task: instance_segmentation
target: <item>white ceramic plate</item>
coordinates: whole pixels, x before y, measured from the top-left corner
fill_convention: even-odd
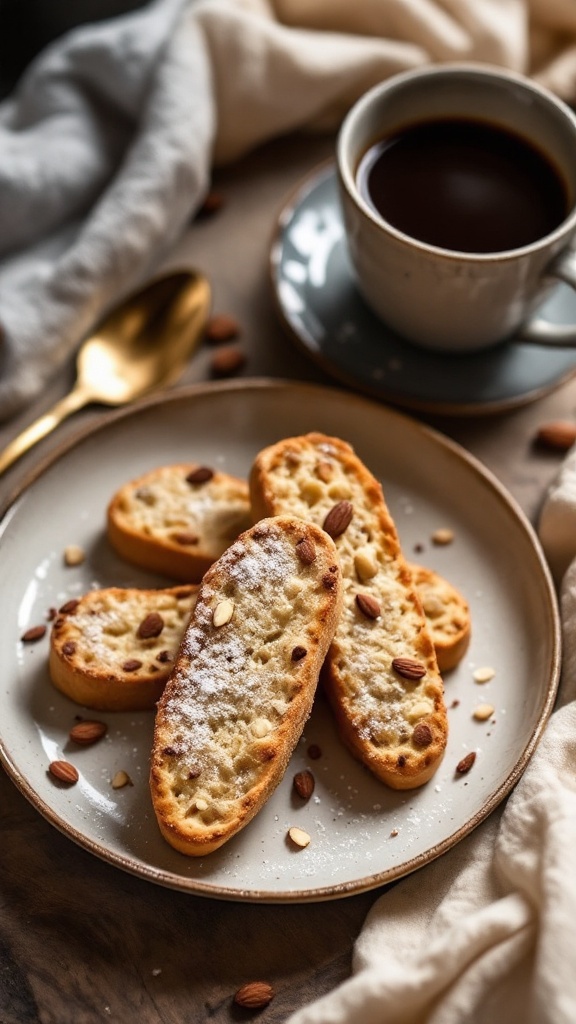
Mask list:
[[[60,452],[21,492],[0,523],[0,647],[2,651],[0,757],[11,778],[39,812],[81,846],[114,865],[159,884],[189,892],[231,899],[274,902],[323,900],[371,889],[420,867],[449,849],[482,821],[510,790],[527,764],[552,706],[558,679],[559,627],[552,586],[532,528],[502,487],[459,447],[401,414],[337,390],[283,382],[249,381],[193,388],[114,416]],[[47,611],[95,586],[168,585],[121,562],[108,547],[104,531],[106,504],[118,485],[154,466],[190,459],[245,475],[258,449],[281,438],[316,429],[346,438],[383,484],[407,556],[415,557],[444,574],[465,593],[471,606],[474,634],[469,652],[457,670],[445,678],[451,735],[445,759],[434,779],[422,789],[407,793],[390,792],[349,756],[336,736],[328,708],[320,698],[283,781],[261,813],[223,849],[203,859],[189,859],[172,850],[159,835],[149,797],[147,776],[153,713],[89,715],[108,722],[108,736],[93,747],[72,750],[66,736],[80,709],[52,687],[47,670],[48,636],[33,645],[19,640],[26,629],[45,621]],[[65,757],[78,767],[81,780],[71,788],[62,787],[46,772],[49,761]],[[292,775],[309,765],[317,782],[313,798],[305,806],[292,798]],[[308,848],[296,851],[286,843],[287,829],[298,824],[313,837]],[[65,568],[62,553],[69,544],[79,544],[88,556],[81,566]],[[451,527],[456,538],[450,546],[434,547],[429,538],[437,527]],[[489,702],[496,709],[493,718],[482,724],[471,717],[476,705]],[[118,769],[127,770],[135,785],[114,791],[109,782]],[[478,756],[467,776],[455,775],[456,763],[472,749]],[[482,686],[472,680],[474,668],[488,665],[495,669],[494,679]],[[307,752],[311,744],[319,745],[323,756],[311,762]]]

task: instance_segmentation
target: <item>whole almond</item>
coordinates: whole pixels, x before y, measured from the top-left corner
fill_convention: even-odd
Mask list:
[[[323,529],[334,539],[344,533],[351,521],[353,516],[353,505],[348,500],[342,500],[332,507],[325,517],[323,524]]]
[[[545,447],[558,451],[567,451],[576,441],[576,422],[561,420],[546,423],[541,425],[536,434],[536,442]]]
[[[39,626],[32,627],[25,631],[21,638],[22,642],[34,642],[44,637],[46,633],[46,625],[37,625]]]
[[[374,558],[366,550],[359,550],[354,557],[354,565],[358,578],[363,581],[373,578],[378,573],[378,566]]]
[[[370,619],[374,620],[380,617],[381,613],[381,608],[379,603],[372,595],[365,593],[357,593],[355,599],[357,606],[364,616]]]
[[[160,614],[156,612],[151,612],[140,623],[137,630],[137,636],[141,639],[149,639],[158,637],[162,632],[164,628],[164,620]]]
[[[273,998],[275,993],[271,986],[267,983],[262,981],[252,981],[241,986],[236,992],[234,996],[234,1002],[239,1006],[249,1009],[258,1009],[267,1006]]]
[[[69,733],[70,740],[80,745],[86,746],[96,742],[102,738],[107,733],[107,726],[104,722],[93,720],[84,720],[75,724],[71,729]]]
[[[293,781],[293,787],[299,797],[305,800],[309,800],[314,791],[315,785],[315,780],[311,771],[307,770],[303,770],[295,775]]]
[[[186,477],[186,481],[191,484],[201,484],[210,481],[214,476],[214,472],[211,468],[204,466],[200,466],[190,472]]]
[[[195,215],[196,218],[201,219],[206,217],[210,217],[219,212],[225,204],[225,199],[223,195],[216,191],[209,191],[205,197],[200,207]]]
[[[78,782],[79,774],[77,770],[73,765],[66,761],[60,760],[55,760],[50,763],[49,768],[49,772],[57,779],[62,782],[70,785]]]
[[[235,346],[226,346],[217,350],[212,357],[210,365],[211,371],[214,376],[221,377],[229,376],[239,371],[244,365],[246,361],[246,357],[243,351],[239,348]]]
[[[296,550],[297,556],[304,565],[308,565],[313,563],[316,557],[316,552],[315,547],[311,540],[307,537],[304,537],[296,543]]]
[[[433,734],[429,725],[424,722],[420,722],[415,727],[412,734],[413,743],[420,747],[427,747],[433,742]]]
[[[131,659],[127,659],[121,666],[123,671],[128,673],[137,671],[141,668],[143,663],[137,659],[133,658]]]
[[[465,774],[470,771],[476,759],[476,754],[473,750],[460,760],[456,767],[456,772],[459,774]]]
[[[416,659],[408,657],[398,657],[393,659],[392,664],[393,669],[400,675],[405,678],[411,680],[416,680],[422,678],[426,673],[426,667]]]
[[[212,316],[206,325],[205,334],[206,341],[216,344],[234,339],[239,335],[240,331],[239,323],[232,315],[222,313]]]

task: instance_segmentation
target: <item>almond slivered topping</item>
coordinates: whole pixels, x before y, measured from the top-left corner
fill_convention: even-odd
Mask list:
[[[219,628],[228,623],[232,618],[234,610],[234,603],[230,600],[226,599],[218,603],[214,609],[213,614],[213,624],[215,628]]]
[[[486,721],[491,717],[495,710],[493,706],[489,704],[481,704],[474,709],[473,716],[477,721]]]
[[[132,786],[133,784],[128,774],[124,770],[120,770],[115,773],[112,779],[111,784],[113,789],[118,789],[122,788],[126,786]]]
[[[297,846],[301,848],[304,848],[310,844],[310,835],[303,830],[297,827],[291,827],[288,832],[290,840]]]

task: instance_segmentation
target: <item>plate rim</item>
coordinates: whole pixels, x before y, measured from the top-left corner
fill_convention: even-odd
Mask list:
[[[62,820],[50,805],[40,798],[5,748],[0,735],[0,762],[11,780],[43,818],[83,849],[107,863],[140,878],[180,892],[230,901],[275,904],[321,902],[361,894],[399,880],[433,861],[456,845],[486,819],[512,790],[523,773],[540,740],[554,706],[559,684],[561,661],[561,621],[555,587],[535,530],[515,498],[491,471],[474,455],[435,428],[420,422],[404,412],[358,394],[350,394],[335,387],[280,378],[259,377],[194,384],[156,393],[127,407],[103,414],[99,422],[86,424],[45,456],[24,477],[0,508],[0,540],[21,496],[70,451],[74,450],[94,434],[113,429],[116,424],[157,408],[225,392],[304,391],[310,397],[342,395],[348,403],[372,407],[422,434],[467,465],[489,487],[508,510],[528,541],[542,572],[542,582],[548,593],[548,610],[552,626],[551,659],[535,726],[509,774],[472,817],[445,839],[401,864],[362,878],[311,889],[276,891],[232,888],[219,883],[215,886],[200,879],[179,876],[163,868],[157,868],[114,851],[87,836],[73,825]]]
[[[287,315],[280,297],[278,285],[280,258],[283,236],[287,225],[305,196],[309,194],[321,178],[336,175],[335,161],[332,156],[319,163],[302,177],[285,195],[273,228],[268,255],[268,278],[274,307],[282,327],[297,349],[333,380],[373,400],[390,404],[407,411],[459,417],[487,417],[521,408],[551,394],[576,376],[576,359],[573,367],[564,371],[554,382],[531,388],[521,394],[502,399],[477,403],[420,399],[397,395],[393,388],[388,389],[381,384],[373,386],[348,373],[319,351],[309,347]]]

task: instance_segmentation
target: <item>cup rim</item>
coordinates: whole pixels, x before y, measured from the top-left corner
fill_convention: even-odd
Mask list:
[[[522,74],[496,65],[460,62],[452,62],[439,65],[426,65],[397,73],[371,87],[358,98],[343,119],[338,133],[336,147],[336,169],[341,185],[360,213],[377,229],[384,227],[389,235],[410,248],[447,259],[478,263],[487,263],[510,260],[529,253],[536,253],[563,239],[576,225],[576,199],[563,221],[552,231],[531,243],[517,248],[486,253],[444,248],[420,240],[400,230],[380,215],[363,198],[356,185],[355,178],[345,151],[349,134],[357,121],[381,94],[391,93],[419,78],[449,78],[465,74],[471,77],[489,79],[501,79],[524,88],[551,105],[572,127],[576,139],[576,113],[559,97],[543,86]]]

